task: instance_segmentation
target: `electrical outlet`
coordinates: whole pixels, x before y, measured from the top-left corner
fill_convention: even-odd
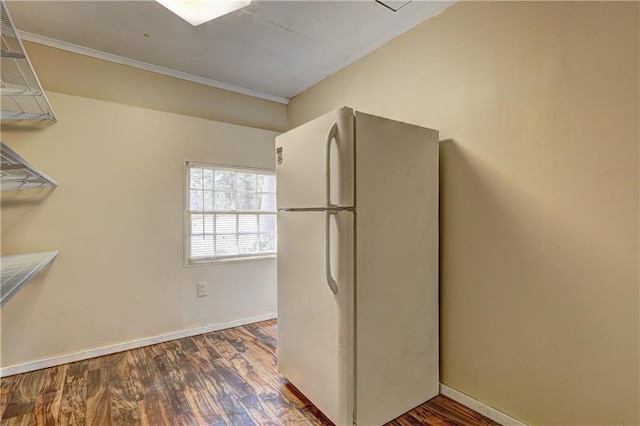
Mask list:
[[[197,285],[197,296],[199,297],[203,297],[208,296],[207,282],[198,282]]]

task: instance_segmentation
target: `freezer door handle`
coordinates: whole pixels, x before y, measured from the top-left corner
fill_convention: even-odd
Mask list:
[[[330,160],[330,147],[333,140],[337,139],[338,123],[334,122],[329,131],[327,135],[325,147],[325,208],[334,208],[338,206],[331,203],[331,183]]]
[[[325,248],[325,268],[326,280],[329,287],[333,294],[336,295],[338,291],[337,283],[335,279],[333,278],[331,270],[331,237],[330,220],[330,216],[336,214],[336,211],[325,211],[325,236],[324,240]]]

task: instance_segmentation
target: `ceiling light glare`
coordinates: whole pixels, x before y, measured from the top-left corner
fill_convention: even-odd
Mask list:
[[[244,7],[248,6],[252,0],[159,0],[155,0],[159,3],[192,25],[197,26]]]

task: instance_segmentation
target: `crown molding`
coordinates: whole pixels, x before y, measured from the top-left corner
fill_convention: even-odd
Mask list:
[[[139,69],[193,82],[207,86],[221,89],[261,99],[276,102],[285,105],[289,103],[289,99],[255,90],[245,88],[184,72],[171,69],[105,52],[90,48],[24,31],[18,30],[19,36],[24,40],[35,43],[98,59],[133,67]]]

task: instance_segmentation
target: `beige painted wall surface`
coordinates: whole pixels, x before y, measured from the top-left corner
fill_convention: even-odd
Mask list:
[[[163,75],[38,44],[25,42],[25,48],[43,87],[49,91],[103,100],[235,124],[278,131],[285,131],[287,126],[286,105]]]
[[[639,252],[638,248],[639,44],[639,3],[535,2],[460,3],[293,99],[288,109],[290,124],[294,126],[343,105],[437,129],[441,131],[441,302],[442,382],[531,425],[639,425]]]
[[[40,130],[2,130],[2,140],[58,182],[58,188],[2,193],[2,255],[59,249],[60,255],[2,308],[2,367],[178,331],[276,312],[276,259],[185,268],[183,262],[184,167],[187,160],[273,169],[273,147],[275,132],[221,123],[169,113],[49,92],[50,100],[58,116],[58,123]],[[209,297],[200,298],[196,296],[197,281],[208,281]]]

